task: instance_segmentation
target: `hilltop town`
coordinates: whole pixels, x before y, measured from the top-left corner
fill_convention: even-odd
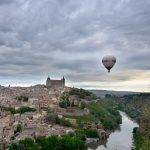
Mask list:
[[[52,82],[48,77],[46,84],[47,85],[38,85],[27,87],[6,87],[0,86],[0,110],[1,108],[0,115],[0,139],[1,143],[10,143],[12,139],[13,140],[17,140],[21,139],[35,135],[44,135],[44,136],[52,134],[61,134],[67,130],[66,128],[55,126],[55,128],[51,128],[51,126],[45,123],[45,113],[43,109],[46,108],[57,108],[60,95],[65,91],[69,90],[69,88],[65,86],[65,79],[63,79],[63,85],[61,82],[62,80],[58,81],[54,80]],[[15,130],[17,129],[17,125],[21,125],[24,130],[23,132],[19,134],[20,133],[15,134]],[[23,109],[29,109],[29,111],[25,110],[25,113],[19,113],[13,112],[13,110],[17,110],[21,108]]]
[[[116,129],[121,122],[121,117],[118,110],[126,111],[126,113],[133,118],[140,121],[140,126],[139,130],[135,130],[134,137],[139,131],[147,134],[145,121],[139,118],[140,115],[144,109],[146,104],[148,104],[149,93],[133,94],[126,95],[119,97],[115,95],[107,94],[105,96],[97,97],[93,92],[82,89],[67,87],[65,82],[66,82],[64,77],[59,80],[53,80],[49,76],[44,84],[39,84],[34,86],[26,87],[15,87],[7,86],[9,87],[0,86],[0,149],[4,150],[6,149],[15,150],[23,147],[27,149],[35,146],[35,149],[46,149],[50,146],[60,148],[62,143],[67,148],[73,145],[75,146],[69,149],[83,149],[88,146],[93,142],[106,141],[106,139],[113,130]],[[145,100],[143,107],[137,105],[141,104],[140,100]],[[59,142],[59,144],[52,144],[53,138]],[[135,105],[134,102],[135,98],[137,99]],[[70,143],[66,142],[70,139]],[[44,145],[40,142],[44,141]],[[128,99],[130,101],[127,103]]]
[[[93,102],[97,102],[97,97],[93,94],[91,92],[80,89],[72,88],[66,86],[64,77],[60,80],[52,80],[48,77],[45,85],[38,85],[27,87],[13,87],[9,86],[9,87],[0,86],[0,144],[2,149],[4,149],[10,144],[26,138],[31,138],[41,136],[49,136],[54,135],[59,136],[64,135],[71,132],[75,132],[77,128],[76,127],[82,125],[82,128],[89,128],[97,131],[100,138],[106,138],[106,133],[102,124],[100,120],[94,121],[92,116],[88,107],[86,107],[89,103]],[[90,118],[88,119],[84,118]]]

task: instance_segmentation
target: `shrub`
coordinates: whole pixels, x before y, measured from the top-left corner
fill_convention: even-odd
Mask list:
[[[16,128],[16,132],[15,130],[16,134],[18,132],[22,132],[22,128],[21,124],[18,124]]]

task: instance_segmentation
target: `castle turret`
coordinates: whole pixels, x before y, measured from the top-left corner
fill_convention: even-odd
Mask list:
[[[63,75],[62,82],[64,88],[65,86],[65,79]]]
[[[51,86],[51,80],[49,76],[46,81],[46,86],[49,87]]]

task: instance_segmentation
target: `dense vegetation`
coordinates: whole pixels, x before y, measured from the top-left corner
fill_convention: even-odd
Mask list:
[[[134,132],[134,142],[135,148],[133,149],[138,150],[149,150],[150,148],[150,105],[149,103],[145,103],[147,104],[144,104],[142,111],[142,113],[140,115],[140,120],[139,125],[140,125],[139,129],[135,129]]]
[[[15,133],[22,132],[23,128],[21,124],[18,124],[15,131],[14,130]]]
[[[2,109],[6,111],[8,111],[12,114],[14,114],[18,113],[22,114],[26,112],[34,112],[37,110],[35,108],[25,107],[27,106],[23,106],[21,107],[18,109],[17,109],[10,107],[3,107]]]
[[[77,135],[70,134],[60,137],[53,136],[47,137],[38,137],[34,139],[28,138],[25,139],[20,141],[17,143],[13,143],[9,146],[9,150],[41,150],[78,150],[76,149],[81,150],[85,149],[85,142]]]
[[[64,117],[60,118],[57,116],[59,115],[57,115],[52,112],[48,112],[46,119],[47,122],[53,124],[59,124],[60,125],[69,127],[72,126],[70,122],[67,120],[66,121]]]
[[[59,106],[63,108],[66,108],[70,106],[74,106],[70,103],[69,98],[69,96],[73,95],[78,97],[78,100],[81,101],[81,99],[91,100],[95,100],[97,98],[96,95],[91,92],[88,91],[83,89],[73,88],[69,91],[68,92],[64,92],[60,98]],[[82,102],[80,107],[83,109],[84,107],[85,109],[85,104]]]
[[[139,122],[145,106],[150,104],[150,94],[146,93],[142,93],[140,94],[126,95],[124,96],[122,101],[119,101],[119,106],[118,104],[119,108],[118,106],[119,109],[124,111],[132,118]]]
[[[135,150],[149,150],[150,148],[150,138],[149,138],[146,136],[141,132],[140,132],[138,128],[134,128],[133,135],[134,141],[134,145],[132,149]]]
[[[79,137],[83,140],[85,140],[86,136],[88,138],[99,138],[99,136],[96,130],[92,129],[80,129],[76,131],[76,135]]]
[[[87,90],[75,88],[73,88],[67,93],[70,95],[78,95],[79,98],[84,99],[89,98],[93,100],[97,98],[97,96],[91,92]]]
[[[121,117],[118,111],[111,106],[110,104],[106,104],[106,102],[104,101],[99,101],[101,102],[94,103],[94,102],[89,105],[88,107],[91,113],[96,119],[96,120],[100,120],[102,122],[102,126],[103,125],[105,130],[111,130],[115,129],[118,125],[120,122],[121,124]]]
[[[85,142],[86,137],[93,138],[98,138],[98,134],[96,130],[90,129],[84,129],[86,130],[79,129],[81,130],[76,130],[76,132],[65,135],[61,137],[54,136],[44,137],[35,137],[34,139],[28,138],[21,140],[17,143],[13,143],[9,146],[9,150],[21,150],[19,149],[26,150],[78,150],[76,149],[81,150],[86,149]]]
[[[93,102],[89,104],[81,103],[80,108],[82,109],[86,107],[90,110],[90,114],[89,115],[79,116],[67,116],[65,117],[70,117],[76,119],[78,119],[77,120],[79,127],[82,127],[82,123],[85,122],[92,122],[90,121],[97,122],[101,122],[104,127],[104,129],[108,130],[112,130],[116,128],[121,121],[121,117],[119,113],[116,108],[113,108],[110,102],[101,99],[97,103]],[[80,102],[80,99],[93,100],[97,99],[96,95],[89,91],[82,89],[73,88],[68,92],[63,93],[63,94],[60,99],[59,106],[65,108],[66,108],[69,106],[70,106],[69,96],[74,95],[78,97]],[[112,98],[112,96],[110,95],[106,95],[107,99]],[[113,98],[115,98],[114,96]]]
[[[82,129],[82,123],[90,122],[94,122],[96,123],[101,122],[105,130],[112,130],[116,128],[121,122],[121,117],[118,111],[111,106],[111,104],[110,104],[105,101],[101,100],[102,101],[94,102],[90,103],[87,107],[90,111],[90,114],[82,116],[65,116],[68,117],[72,118],[77,119],[77,121],[80,129],[81,127]]]
[[[65,94],[63,95],[62,95],[59,102],[59,106],[62,108],[66,108],[70,106],[69,95]]]

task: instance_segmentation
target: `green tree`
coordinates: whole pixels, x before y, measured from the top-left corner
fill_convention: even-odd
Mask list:
[[[16,128],[16,132],[22,132],[22,125],[20,124],[18,124]]]
[[[86,108],[86,103],[85,102],[81,102],[80,108],[82,109]]]
[[[150,138],[150,105],[146,105],[143,110],[143,112],[141,118],[142,125],[143,133]]]
[[[90,138],[98,138],[99,137],[97,131],[93,129],[86,129],[85,132],[86,136]]]
[[[47,121],[50,123],[59,124],[59,120],[58,115],[55,114],[51,112],[48,112],[47,117]]]
[[[7,111],[11,112],[11,114],[15,114],[16,112],[15,108],[11,107],[5,107],[4,110]]]
[[[67,121],[65,118],[59,118],[59,123],[57,124],[61,124],[59,125],[70,127],[71,125],[71,124],[68,119]]]
[[[25,107],[27,106],[23,106],[21,107],[16,111],[22,114],[26,112],[35,112],[37,110],[35,108]]]
[[[33,142],[35,141],[34,140],[30,138],[26,138],[26,139],[19,141],[19,143],[21,146],[22,144],[25,149],[26,150],[38,150],[39,148],[37,144]]]
[[[75,135],[72,135],[68,134],[61,137],[52,136],[48,137],[38,137],[34,139],[36,140],[29,138],[27,138],[23,140],[19,141],[19,143],[13,143],[9,146],[9,150],[81,150],[85,149],[85,143],[84,141],[80,139],[81,138]]]
[[[70,103],[68,95],[63,95],[60,99],[59,106],[63,108],[68,108],[66,107],[70,106]]]

